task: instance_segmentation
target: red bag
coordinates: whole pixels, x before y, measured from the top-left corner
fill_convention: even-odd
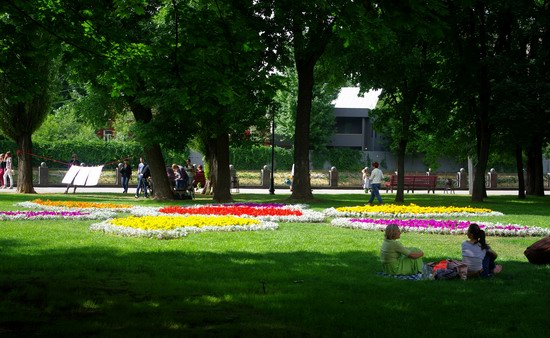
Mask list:
[[[433,266],[433,273],[435,274],[437,271],[438,270],[442,269],[445,270],[447,269],[447,260],[443,260]]]
[[[550,236],[542,239],[536,242],[527,248],[524,253],[530,263],[542,265],[543,264],[550,264]]]

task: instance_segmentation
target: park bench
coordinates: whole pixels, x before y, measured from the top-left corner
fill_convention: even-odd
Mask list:
[[[414,194],[414,190],[418,188],[428,188],[428,194],[431,190],[434,194],[437,181],[437,176],[430,176],[404,175],[404,189],[407,189],[407,192],[412,191]],[[398,175],[391,175],[390,179],[391,180],[385,183],[386,191],[387,193],[390,188],[392,193],[394,188],[397,188],[398,180]]]

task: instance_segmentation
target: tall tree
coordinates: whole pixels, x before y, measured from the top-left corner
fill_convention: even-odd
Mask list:
[[[198,3],[188,7],[178,6],[172,15],[187,19],[180,23],[181,37],[181,48],[178,54],[176,67],[187,72],[181,76],[177,87],[189,97],[183,113],[196,125],[195,134],[202,144],[209,170],[209,178],[214,195],[213,199],[218,202],[227,202],[233,200],[230,193],[229,142],[236,142],[244,132],[252,126],[265,124],[267,107],[274,94],[274,86],[277,76],[270,75],[272,71],[274,54],[267,48],[264,37],[258,34],[263,24],[262,18],[255,16],[251,6],[247,1],[217,1]]]
[[[296,112],[296,121],[294,133],[294,188],[290,199],[299,200],[308,200],[313,198],[310,180],[309,161],[311,113],[315,80],[315,67],[331,43],[338,41],[336,34],[338,27],[338,19],[354,15],[355,11],[360,9],[360,4],[343,0],[331,1],[319,1],[272,0],[257,2],[255,7],[258,14],[268,24],[264,32],[269,37],[274,49],[283,56],[285,60],[291,60],[296,70],[298,81]]]
[[[178,147],[183,149],[192,126],[188,124],[180,124],[181,119],[171,119],[180,110],[185,95],[177,94],[173,87],[174,70],[173,49],[174,34],[162,20],[165,8],[174,4],[170,1],[96,1],[84,0],[76,2],[63,0],[54,3],[49,2],[40,8],[41,12],[35,18],[42,28],[54,35],[65,44],[67,54],[66,61],[77,82],[87,83],[92,90],[109,94],[113,97],[125,102],[133,114],[140,129],[136,136],[143,145],[145,157],[149,164],[155,188],[155,199],[172,199],[173,195],[166,173],[165,162],[162,153],[162,143]],[[52,23],[42,21],[47,17],[53,18]]]
[[[422,124],[436,128],[429,121],[427,104],[435,92],[434,80],[440,56],[435,47],[443,37],[443,17],[445,12],[438,1],[431,1],[423,4],[383,3],[370,9],[367,17],[376,17],[381,24],[373,28],[370,22],[365,22],[359,32],[350,36],[350,52],[355,58],[355,62],[349,64],[348,70],[364,90],[375,88],[382,88],[381,100],[383,104],[372,112],[375,128],[391,138],[397,155],[398,185],[395,202],[404,202],[404,187],[405,157],[409,141],[415,137],[416,130],[422,127]]]
[[[47,32],[42,31],[24,11],[36,5],[34,1],[14,1],[0,4],[0,50],[0,128],[6,136],[17,142],[18,173],[17,191],[21,193],[35,193],[32,181],[32,175],[31,156],[33,148],[32,141],[32,134],[43,122],[51,109],[52,93],[56,83],[59,64],[60,46]]]

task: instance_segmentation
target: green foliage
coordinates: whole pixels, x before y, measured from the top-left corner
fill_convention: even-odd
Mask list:
[[[21,140],[29,137],[43,122],[50,109],[52,98],[52,94],[58,82],[58,71],[60,63],[60,46],[49,33],[45,32],[35,25],[33,21],[23,14],[23,10],[14,6],[1,7],[0,9],[8,12],[0,12],[0,68],[0,129],[5,135],[14,140]],[[31,6],[37,5],[33,2],[23,4]]]
[[[40,156],[55,160],[56,162],[35,157],[33,157],[33,163],[36,167],[40,162],[45,161],[49,167],[62,167],[66,164],[57,162],[58,161],[67,163],[70,159],[72,154],[76,153],[80,161],[89,166],[108,164],[108,167],[114,167],[125,158],[130,158],[132,162],[137,163],[143,151],[141,145],[135,142],[117,143],[119,142],[107,142],[98,139],[90,141],[69,141],[63,140],[55,142],[35,143],[35,145],[33,153]]]
[[[40,143],[47,142],[54,143],[60,140],[69,140],[83,142],[96,138],[95,129],[90,125],[82,122],[74,112],[74,111],[67,109],[69,106],[63,106],[53,113],[47,116],[46,120],[42,125],[33,135],[33,141]]]
[[[313,96],[311,112],[310,131],[310,144],[313,149],[318,149],[326,147],[335,131],[335,120],[333,112],[334,107],[332,103],[337,97],[339,90],[339,86],[334,83],[323,81],[322,77],[329,77],[320,65],[316,69],[316,73],[319,77],[313,89]],[[296,71],[292,68],[286,68],[286,73],[283,82],[285,87],[277,91],[275,98],[277,108],[276,117],[276,134],[282,136],[283,140],[290,143],[294,142],[296,119],[298,84]]]
[[[332,166],[335,166],[339,170],[361,171],[359,170],[365,166],[362,160],[362,152],[359,150],[344,148],[326,148],[324,149],[320,149],[313,152],[312,159],[314,169],[322,169],[326,161]]]
[[[358,150],[343,148],[325,148],[317,150],[312,153],[311,161],[314,169],[322,169],[326,161],[340,170],[358,171],[365,165],[362,161],[362,152]],[[239,170],[259,170],[265,165],[271,166],[271,147],[231,147],[230,152],[230,162]],[[275,147],[275,170],[286,170],[290,171],[293,163],[293,150],[279,147]]]
[[[271,167],[271,147],[230,147],[230,163],[234,165],[237,170],[257,170],[262,169],[264,165]],[[275,170],[286,170],[290,171],[293,161],[293,154],[292,149],[288,149],[277,147],[275,147]]]

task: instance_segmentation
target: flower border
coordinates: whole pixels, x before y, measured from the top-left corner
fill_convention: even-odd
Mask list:
[[[471,221],[453,220],[406,220],[398,219],[394,220],[388,219],[366,219],[346,218],[336,218],[331,221],[331,225],[339,227],[375,231],[384,231],[388,224],[393,223],[398,224],[401,230],[405,232],[411,232],[435,234],[440,234],[463,235],[467,233],[469,224],[475,223]],[[511,237],[550,236],[550,229],[543,228],[539,227],[487,222],[475,222],[489,235],[496,236]],[[448,223],[450,222],[457,222],[457,227],[451,229],[447,227],[431,227],[429,223]],[[414,222],[425,222],[427,226],[406,226],[407,221]]]
[[[61,211],[25,211],[0,211],[0,221],[30,220],[48,220],[52,219],[89,220],[96,220],[112,218],[117,214],[113,212],[102,210],[94,210],[89,212],[75,211],[69,211],[65,210]]]
[[[75,208],[60,206],[50,206],[41,204],[31,201],[26,201],[24,202],[20,202],[14,205],[17,206],[31,209],[35,209],[53,211],[68,211],[77,210],[85,212],[94,212],[100,210],[117,213],[117,212],[121,212],[128,213],[135,207],[105,208],[97,208],[93,207],[85,208]]]
[[[184,226],[169,230],[146,230],[124,226],[120,226],[110,223],[111,219],[99,223],[95,223],[90,226],[90,230],[102,232],[108,234],[112,234],[125,237],[141,237],[161,239],[172,239],[184,237],[191,233],[214,232],[212,231],[221,232],[250,231],[275,230],[278,228],[278,224],[273,222],[268,222],[262,221],[258,224],[245,226],[239,225],[215,226],[208,226],[198,227],[192,226],[188,227]]]
[[[289,210],[299,210],[303,214],[300,216],[293,215],[281,216],[270,215],[262,216],[240,215],[234,215],[240,217],[258,219],[258,220],[275,222],[294,223],[320,223],[325,221],[325,217],[324,213],[303,208],[302,205],[289,205],[282,208]],[[184,214],[173,214],[161,213],[159,210],[163,207],[145,207],[137,206],[131,209],[131,214],[135,216],[157,216],[161,215],[182,216],[187,216]],[[221,205],[208,204],[204,205],[197,205],[189,206],[189,208],[202,208],[210,206],[219,206]],[[222,204],[225,206],[233,206],[233,204]],[[217,216],[214,214],[204,214],[202,215]],[[261,209],[266,207],[260,207]]]
[[[378,210],[387,210],[389,206],[360,206],[336,208],[332,207],[324,210],[324,214],[328,217],[338,217],[348,218],[355,217],[384,217],[407,218],[425,218],[448,217],[481,217],[488,216],[492,217],[497,216],[503,216],[504,214],[500,212],[492,211],[488,209],[465,207],[419,207],[411,203],[409,206],[390,205],[389,209],[395,209],[397,212],[377,211]],[[415,208],[420,210],[420,212],[401,212],[399,209],[406,210]],[[449,210],[449,212],[431,212],[431,210],[438,210],[436,209]],[[367,209],[373,211],[351,211],[354,209]],[[337,210],[339,209],[348,209],[347,211]],[[464,210],[462,211],[453,211],[455,210]]]

